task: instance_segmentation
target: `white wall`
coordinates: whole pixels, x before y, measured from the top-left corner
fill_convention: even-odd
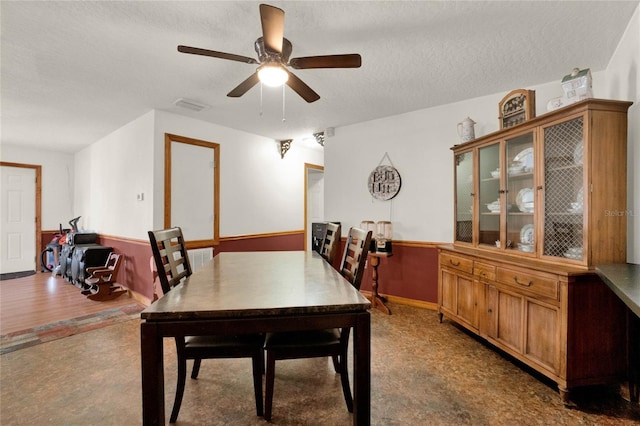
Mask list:
[[[76,154],[75,204],[74,211],[83,216],[82,227],[102,234],[141,239],[147,239],[147,230],[163,228],[164,182],[164,134],[169,133],[220,144],[221,195],[220,232],[222,236],[243,235],[304,229],[304,162],[323,165],[323,152],[319,150],[300,148],[294,143],[282,160],[274,140],[162,111],[151,111]],[[144,200],[136,201],[138,193],[144,193]]]
[[[156,111],[155,136],[155,183],[156,193],[154,226],[162,227],[163,202],[161,197],[163,185],[163,158],[164,134],[169,133],[196,139],[200,139],[220,144],[220,180],[221,184],[220,205],[220,236],[229,236],[300,230],[304,228],[304,163],[323,165],[323,150],[303,148],[294,142],[282,160],[276,142],[272,139],[220,126],[210,123],[162,111]]]
[[[80,223],[81,228],[94,231],[106,235],[144,239],[148,238],[146,232],[151,228],[153,217],[153,152],[154,148],[153,135],[154,112],[147,113],[79,152],[75,156],[75,193],[74,213],[82,216]],[[139,192],[145,194],[143,201],[137,201],[136,196]]]
[[[73,208],[73,194],[74,158],[73,154],[29,148],[3,143],[0,157],[2,161],[36,165],[42,165],[42,221],[41,225],[43,230],[58,230],[60,222],[65,227],[69,228],[68,221],[74,217]]]
[[[456,124],[469,116],[476,122],[475,129],[476,137],[499,130],[498,103],[509,91],[468,100],[349,126],[337,128],[334,137],[327,139],[325,143],[325,216],[341,220],[345,229],[358,224],[363,220],[391,220],[394,224],[394,239],[408,241],[451,242],[453,237],[453,156],[450,148],[459,142]],[[401,175],[402,185],[399,194],[390,201],[373,200],[368,191],[367,181],[369,174],[381,161],[386,152]],[[545,113],[547,100],[562,95],[559,81],[525,88],[536,90],[536,115]],[[603,73],[593,73],[594,87],[604,77]]]
[[[617,99],[630,100],[635,103],[629,110],[628,143],[628,162],[627,166],[628,182],[628,197],[627,201],[628,211],[628,235],[627,260],[632,263],[640,263],[640,5],[636,10],[615,53],[612,58],[606,70],[606,92],[610,98]]]
[[[358,124],[336,128],[334,137],[327,138],[325,145],[325,216],[342,222],[344,228],[357,225],[363,220],[392,220],[394,224],[394,239],[408,241],[451,242],[453,237],[453,157],[449,147],[458,143],[457,124],[469,115],[476,123],[476,136],[482,136],[499,129],[498,114],[498,102],[514,87],[501,93]],[[640,162],[640,118],[638,112],[640,98],[638,94],[638,57],[640,38],[638,10],[637,10],[607,70],[593,73],[594,97],[628,100],[636,102],[629,114],[629,204],[632,214],[628,231],[629,247],[628,260],[638,263],[640,255]],[[385,202],[372,200],[367,188],[367,178],[383,157],[386,151],[402,177],[402,187],[399,194],[393,200]],[[547,101],[562,94],[560,83],[562,76],[558,76],[558,80],[549,83],[518,87],[536,90],[536,115],[545,114]],[[569,63],[567,73],[575,66]]]

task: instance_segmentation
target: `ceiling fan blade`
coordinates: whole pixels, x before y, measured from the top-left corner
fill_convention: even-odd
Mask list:
[[[316,92],[300,79],[289,71],[287,71],[289,76],[288,81],[285,83],[306,101],[306,102],[311,103],[316,101],[321,98]]]
[[[359,68],[361,65],[361,56],[358,54],[344,54],[342,55],[334,55],[316,56],[293,58],[291,59],[289,64],[292,68],[297,69],[328,68]]]
[[[178,50],[179,52],[199,55],[213,57],[230,60],[242,62],[252,64],[256,64],[259,62],[252,58],[244,56],[238,55],[215,51],[193,47],[179,45]]]
[[[260,12],[263,34],[265,48],[273,52],[282,53],[282,49],[284,33],[284,10],[265,4],[261,4],[259,8]]]
[[[241,83],[226,95],[229,97],[240,97],[243,95],[260,81],[256,71],[255,73]]]

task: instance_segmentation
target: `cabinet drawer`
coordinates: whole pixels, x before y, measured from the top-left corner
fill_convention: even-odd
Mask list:
[[[469,273],[473,273],[473,260],[469,258],[464,257],[447,253],[440,253],[440,265],[444,267],[454,268],[455,269]]]
[[[536,274],[531,271],[505,268],[499,267],[496,273],[498,282],[511,286],[520,290],[537,294],[546,297],[558,300],[559,296],[559,286],[557,277],[550,274]]]
[[[496,266],[489,264],[476,261],[474,264],[474,275],[482,279],[494,281],[496,274]]]

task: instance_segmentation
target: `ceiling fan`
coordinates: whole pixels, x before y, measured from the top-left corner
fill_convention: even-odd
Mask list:
[[[287,70],[287,66],[296,69],[329,68],[357,68],[361,66],[361,56],[357,54],[350,54],[315,56],[293,58],[289,59],[292,49],[292,43],[283,36],[284,32],[284,13],[283,9],[264,4],[259,6],[263,35],[255,41],[254,46],[258,56],[258,61],[250,57],[181,45],[178,46],[178,52],[207,56],[259,65],[256,72],[228,93],[228,97],[240,97],[260,81],[267,85],[278,86],[286,84],[310,104],[321,97],[303,81]],[[269,80],[270,76],[275,80]]]

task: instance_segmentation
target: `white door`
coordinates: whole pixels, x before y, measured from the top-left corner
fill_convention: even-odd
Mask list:
[[[12,167],[2,166],[0,180],[1,185],[0,216],[0,273],[8,273],[35,270],[35,240],[36,214],[35,209],[36,171],[31,168]]]
[[[311,251],[312,245],[312,222],[324,222],[324,171],[315,169],[308,168],[307,171],[307,223],[306,248]]]

